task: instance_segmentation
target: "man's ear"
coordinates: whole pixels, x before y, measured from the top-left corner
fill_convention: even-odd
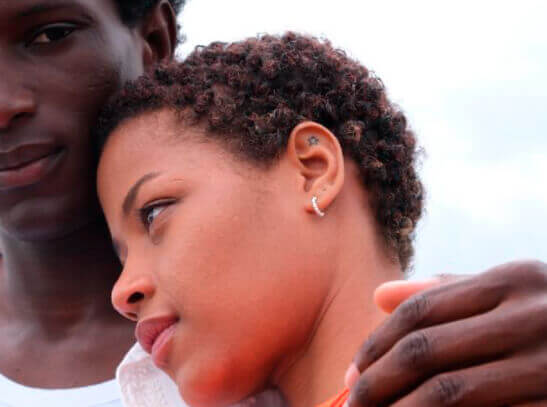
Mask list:
[[[320,210],[325,211],[339,194],[344,183],[345,172],[343,151],[338,140],[330,130],[317,123],[309,121],[300,124],[293,129],[289,138],[287,153],[290,159],[300,173],[302,180],[302,188],[307,201],[302,203],[306,211],[313,213],[314,209],[312,198],[317,196],[317,203]]]
[[[144,41],[143,64],[146,71],[155,65],[162,62],[168,62],[173,58],[177,42],[177,24],[176,15],[169,1],[167,0],[160,0],[147,14],[140,23],[138,27],[139,32]]]

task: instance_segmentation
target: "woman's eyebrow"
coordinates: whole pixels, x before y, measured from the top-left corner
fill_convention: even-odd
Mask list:
[[[124,215],[127,216],[133,206],[138,195],[138,193],[142,185],[160,175],[160,173],[156,172],[154,173],[149,173],[143,176],[137,181],[133,185],[129,190],[126,195],[123,202],[122,207]]]

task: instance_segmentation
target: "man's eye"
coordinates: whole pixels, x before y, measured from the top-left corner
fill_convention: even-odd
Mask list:
[[[29,45],[34,45],[47,44],[55,42],[61,40],[66,37],[70,35],[76,28],[75,26],[67,24],[57,24],[59,25],[50,26],[44,29],[35,36]]]

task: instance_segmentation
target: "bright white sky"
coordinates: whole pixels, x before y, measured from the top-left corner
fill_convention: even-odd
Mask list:
[[[190,0],[181,20],[188,41],[178,50],[183,57],[196,45],[218,40],[231,41],[266,32],[277,33],[292,30],[328,38],[382,77],[392,99],[404,109],[426,152],[421,172],[428,193],[427,208],[418,233],[414,278],[449,272],[477,272],[495,264],[518,258],[537,258],[547,261],[547,27],[547,1],[441,1],[335,0]]]

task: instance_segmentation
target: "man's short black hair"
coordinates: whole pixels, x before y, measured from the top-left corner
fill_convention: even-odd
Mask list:
[[[158,0],[115,0],[119,8],[122,19],[126,24],[132,25],[138,22],[142,18],[143,18],[150,9],[157,4]],[[174,10],[178,14],[186,3],[186,0],[169,0]]]

